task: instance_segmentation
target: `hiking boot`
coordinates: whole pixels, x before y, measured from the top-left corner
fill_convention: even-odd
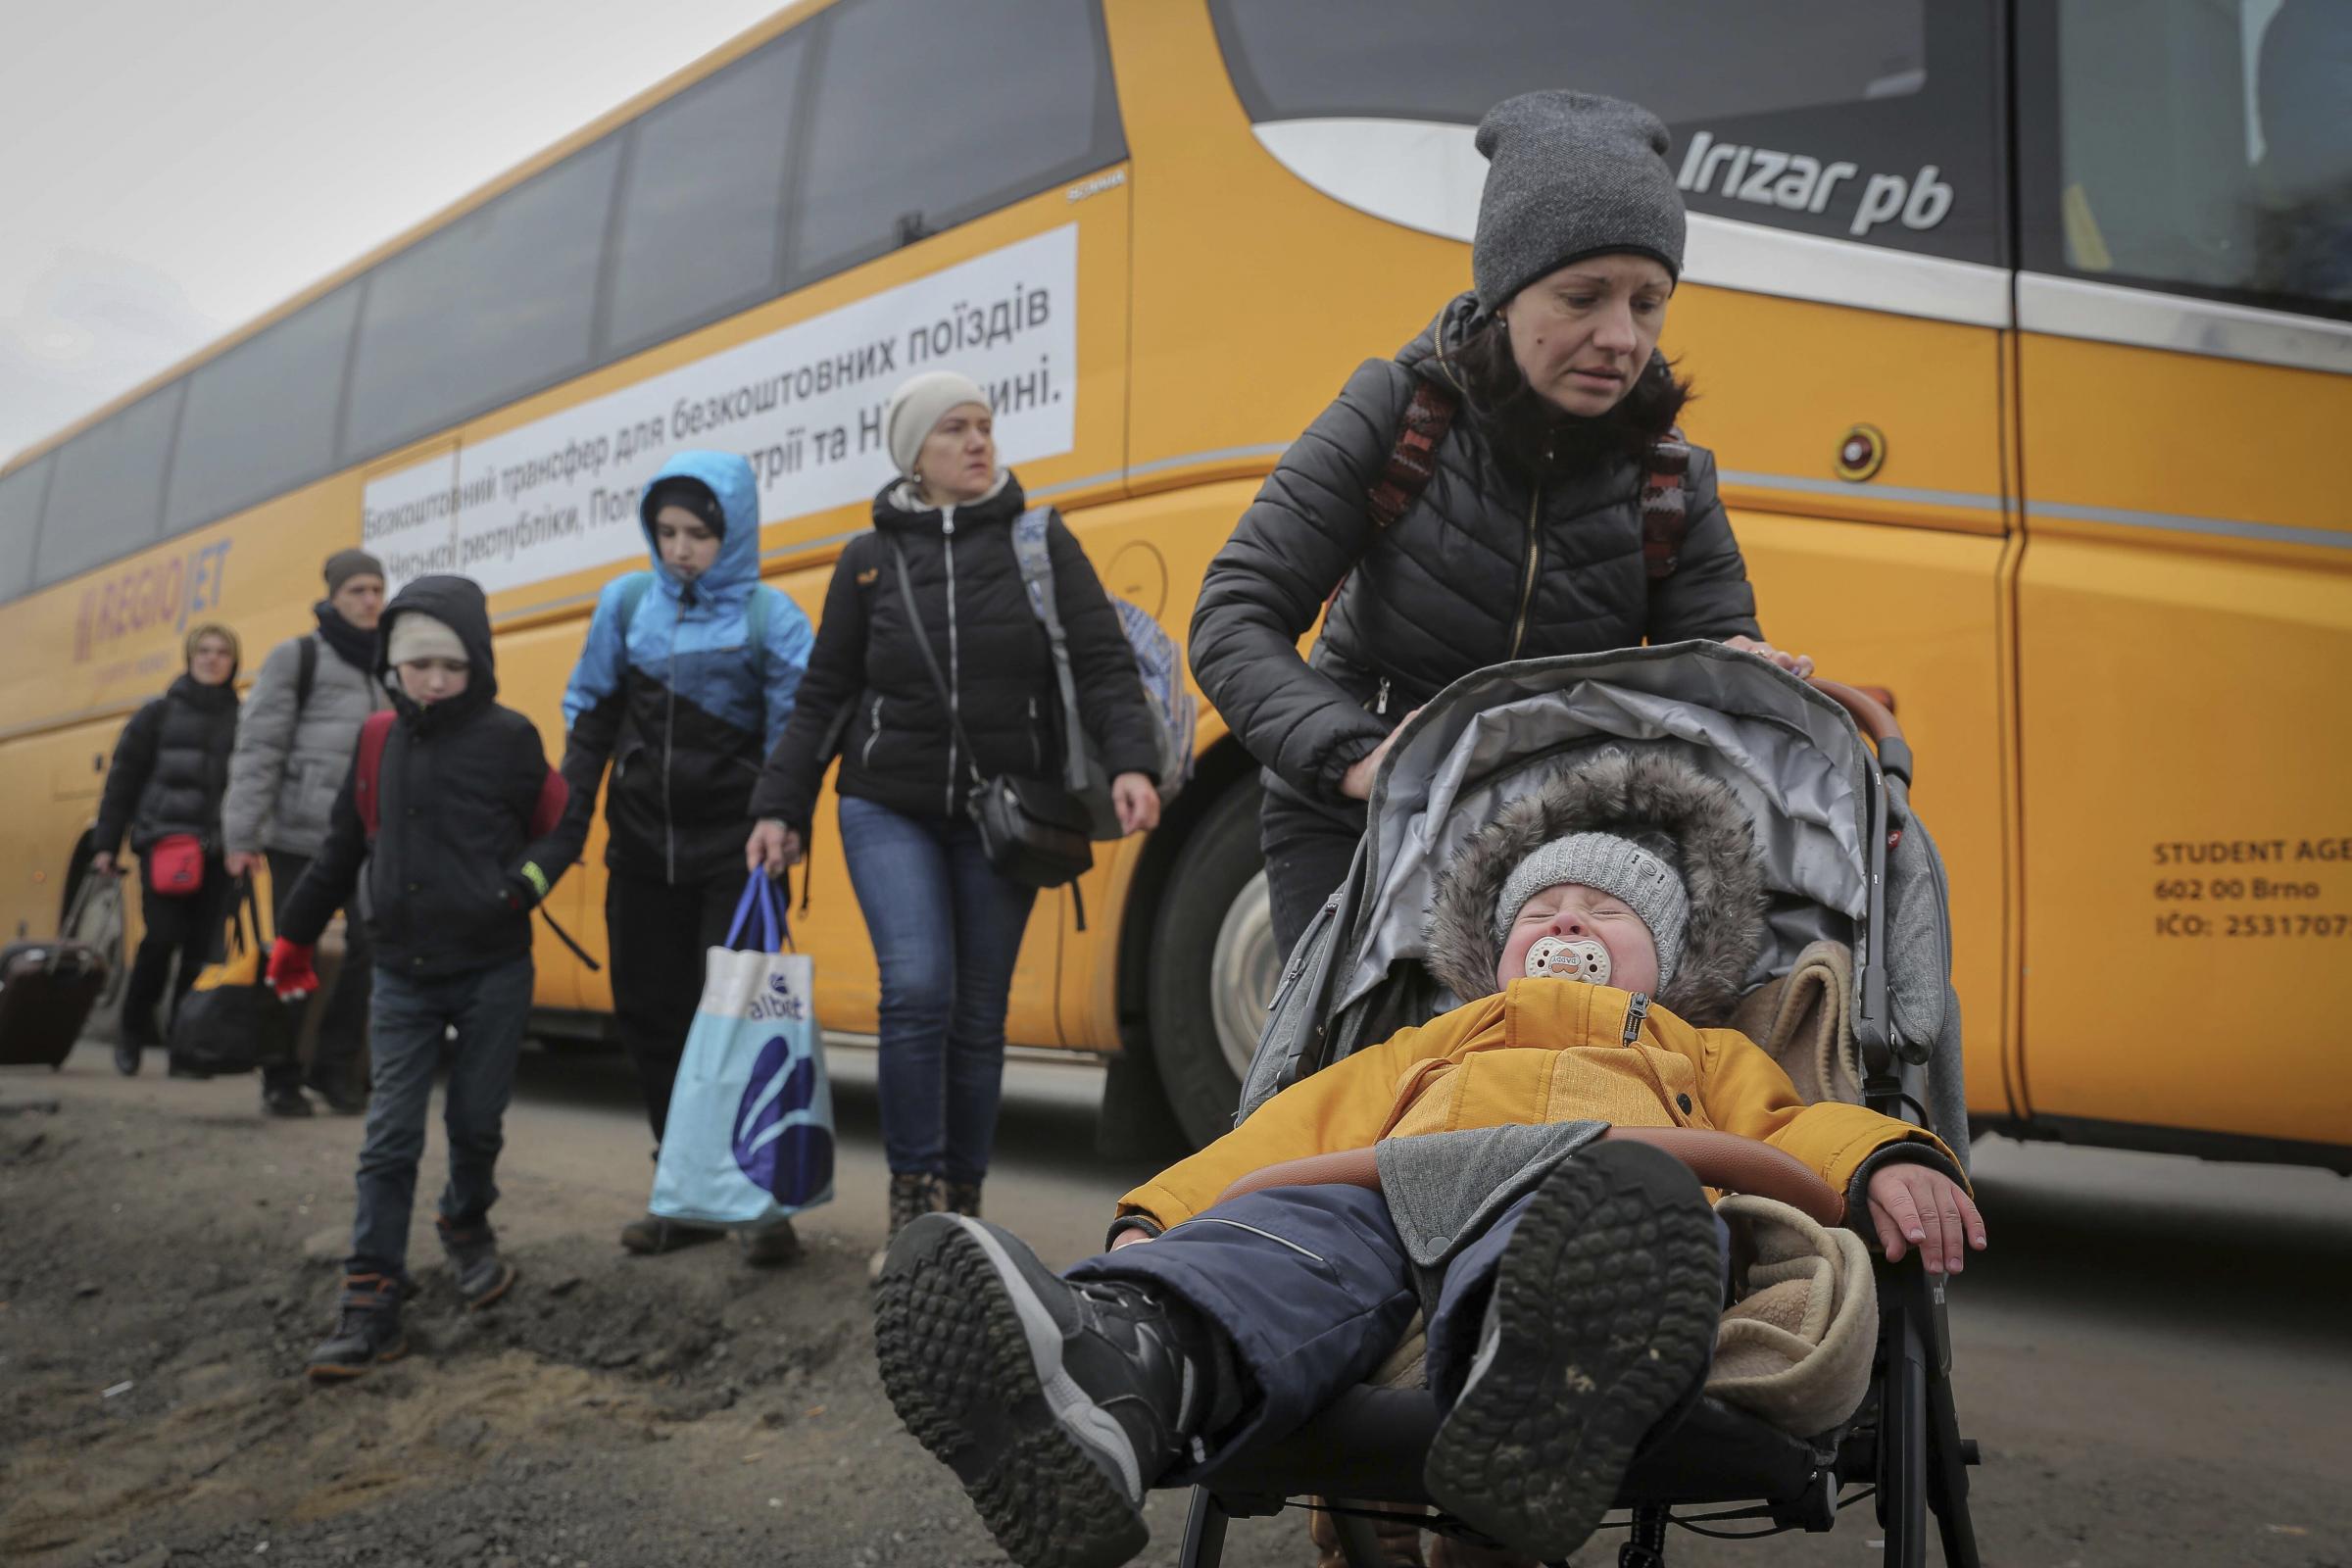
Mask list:
[[[287,1118],[306,1118],[315,1115],[315,1109],[300,1088],[294,1085],[264,1086],[262,1094],[263,1111],[270,1116]]]
[[[786,1219],[755,1230],[741,1229],[734,1232],[744,1263],[756,1267],[772,1267],[792,1262],[800,1256],[802,1246],[790,1221]]]
[[[1188,1310],[1167,1305],[1143,1286],[1114,1280],[1072,1284],[1050,1271],[1011,1232],[980,1220],[937,1213],[916,1218],[894,1241],[875,1299],[876,1353],[887,1394],[911,1434],[955,1471],[1002,1547],[1022,1568],[1104,1568],[1130,1560],[1149,1541],[1141,1507],[1148,1488],[1195,1447],[1194,1434],[1231,1422],[1239,1402],[1208,1330]]]
[[[868,1283],[879,1283],[893,1241],[917,1217],[944,1209],[941,1179],[925,1172],[893,1172],[889,1184],[887,1229],[883,1244],[868,1257]]]
[[[168,1058],[168,1078],[196,1081],[209,1081],[214,1075],[210,1069],[201,1066],[182,1054],[172,1054]]]
[[[1683,1400],[1706,1370],[1720,1312],[1723,1264],[1715,1222],[1695,1179],[1678,1160],[1643,1145],[1603,1144],[1558,1165],[1538,1188],[1503,1252],[1467,1380],[1431,1446],[1423,1477],[1432,1500],[1497,1542],[1546,1561],[1564,1558],[1583,1544],[1612,1504],[1626,1470],[1645,1435]]]
[[[494,1230],[485,1221],[470,1227],[454,1226],[446,1217],[436,1217],[436,1228],[458,1288],[469,1311],[482,1309],[504,1297],[518,1276],[515,1266],[498,1255]]]
[[[982,1182],[976,1180],[967,1182],[948,1179],[943,1182],[939,1205],[939,1211],[976,1218],[981,1216]]]
[[[346,1381],[362,1376],[373,1366],[400,1358],[410,1348],[399,1323],[404,1289],[401,1283],[377,1274],[347,1276],[339,1298],[336,1328],[309,1354],[306,1373],[315,1382]]]
[[[717,1240],[723,1233],[716,1228],[695,1225],[649,1213],[624,1226],[620,1234],[620,1244],[629,1251],[643,1255],[653,1255]]]

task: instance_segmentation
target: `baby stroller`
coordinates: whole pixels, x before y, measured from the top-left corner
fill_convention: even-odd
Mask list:
[[[1943,866],[1908,806],[1911,757],[1887,707],[1852,687],[1800,679],[1715,644],[1689,644],[1493,666],[1456,682],[1404,726],[1373,785],[1366,832],[1349,872],[1288,959],[1247,1080],[1237,1121],[1297,1079],[1433,1015],[1450,1003],[1422,964],[1424,917],[1437,877],[1460,844],[1536,775],[1601,749],[1666,751],[1726,783],[1751,815],[1768,897],[1763,947],[1745,981],[1751,991],[1788,976],[1799,954],[1825,938],[1850,951],[1850,1060],[1823,1077],[1877,1110],[1936,1130],[1964,1160],[1968,1145]],[[1924,1564],[1930,1509],[1954,1568],[1978,1564],[1966,1494],[1976,1445],[1959,1437],[1950,1384],[1942,1281],[1911,1259],[1875,1265],[1880,1323],[1868,1396],[1841,1428],[1800,1439],[1710,1396],[1626,1476],[1621,1566],[1662,1565],[1669,1524],[1715,1536],[1831,1530],[1842,1508],[1873,1500],[1890,1568]],[[1194,1491],[1179,1563],[1194,1568],[1218,1564],[1229,1518],[1269,1513],[1304,1496],[1350,1499],[1331,1510],[1349,1562],[1373,1563],[1373,1519],[1407,1512],[1441,1533],[1456,1523],[1428,1511],[1421,1465],[1441,1416],[1425,1389],[1354,1388],[1300,1430],[1225,1461]],[[1755,1155],[1778,1152],[1729,1134],[1676,1128],[1673,1147],[1703,1182],[1835,1213],[1843,1200],[1809,1170],[1766,1167]],[[1284,1165],[1287,1181],[1329,1179]]]

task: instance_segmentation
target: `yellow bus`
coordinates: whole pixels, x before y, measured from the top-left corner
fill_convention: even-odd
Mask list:
[[[304,626],[326,552],[364,542],[405,575],[458,569],[491,591],[504,690],[560,746],[558,698],[599,584],[643,561],[633,492],[680,445],[743,450],[761,474],[764,570],[809,609],[886,469],[878,410],[906,372],[952,364],[995,388],[1007,460],[1070,519],[1111,587],[1183,638],[1202,568],[1277,456],[1364,356],[1392,352],[1464,284],[1481,172],[1469,128],[1492,102],[1534,86],[1577,85],[1644,101],[1671,122],[1692,235],[1665,342],[1701,388],[1690,428],[1713,450],[1774,640],[1895,694],[1922,765],[1918,798],[1949,859],[1971,1100],[1984,1127],[2126,1146],[2352,1166],[2352,513],[2342,432],[2352,426],[2351,167],[2325,6],[2305,0],[1820,0],[1797,11],[1687,0],[1619,8],[1515,0],[842,0],[794,8],[75,427],[15,458],[0,478],[1,918],[20,931],[58,921],[118,725],[171,675],[189,616],[223,616],[259,651]],[[1205,714],[1199,776],[1154,836],[1109,848],[1084,885],[1087,931],[1064,896],[1042,899],[1026,938],[1009,1020],[1014,1041],[1112,1056],[1115,1099],[1155,1084],[1197,1139],[1222,1126],[1273,969],[1255,851],[1253,766]],[[819,843],[806,930],[830,1027],[873,1028],[874,969],[835,845]],[[546,1031],[592,1031],[610,1000],[599,977],[543,944],[538,997]],[[554,911],[598,946],[601,872],[594,844]]]

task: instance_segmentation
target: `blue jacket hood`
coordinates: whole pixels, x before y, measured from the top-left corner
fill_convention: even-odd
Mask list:
[[[682,586],[662,559],[646,501],[662,480],[681,477],[700,482],[716,498],[726,522],[714,564],[696,582],[698,592],[717,602],[745,597],[759,580],[760,512],[758,485],[753,466],[740,455],[708,450],[689,450],[675,454],[645,486],[640,499],[640,518],[657,581],[674,596]]]

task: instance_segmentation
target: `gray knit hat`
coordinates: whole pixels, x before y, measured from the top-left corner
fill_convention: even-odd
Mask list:
[[[370,575],[382,580],[386,570],[376,557],[360,548],[346,548],[331,555],[324,564],[322,573],[329,595],[336,593],[354,576]]]
[[[1544,889],[1574,882],[1622,900],[1646,924],[1657,950],[1660,992],[1670,983],[1682,952],[1690,904],[1683,879],[1668,859],[1629,838],[1607,833],[1575,833],[1544,844],[1521,861],[1504,885],[1495,909],[1497,944],[1503,942],[1526,903]]]
[[[1687,218],[1674,173],[1665,159],[1672,141],[1664,123],[1641,106],[1599,95],[1553,89],[1523,94],[1491,108],[1477,130],[1475,146],[1490,162],[1473,245],[1473,275],[1480,311],[1491,316],[1529,283],[1578,258],[1611,252],[1632,252],[1653,257],[1679,279],[1684,256]]]
[[[892,395],[885,416],[885,442],[902,476],[912,480],[922,446],[943,417],[954,408],[975,403],[990,408],[986,392],[972,379],[956,371],[943,370],[919,374],[903,383]]]

